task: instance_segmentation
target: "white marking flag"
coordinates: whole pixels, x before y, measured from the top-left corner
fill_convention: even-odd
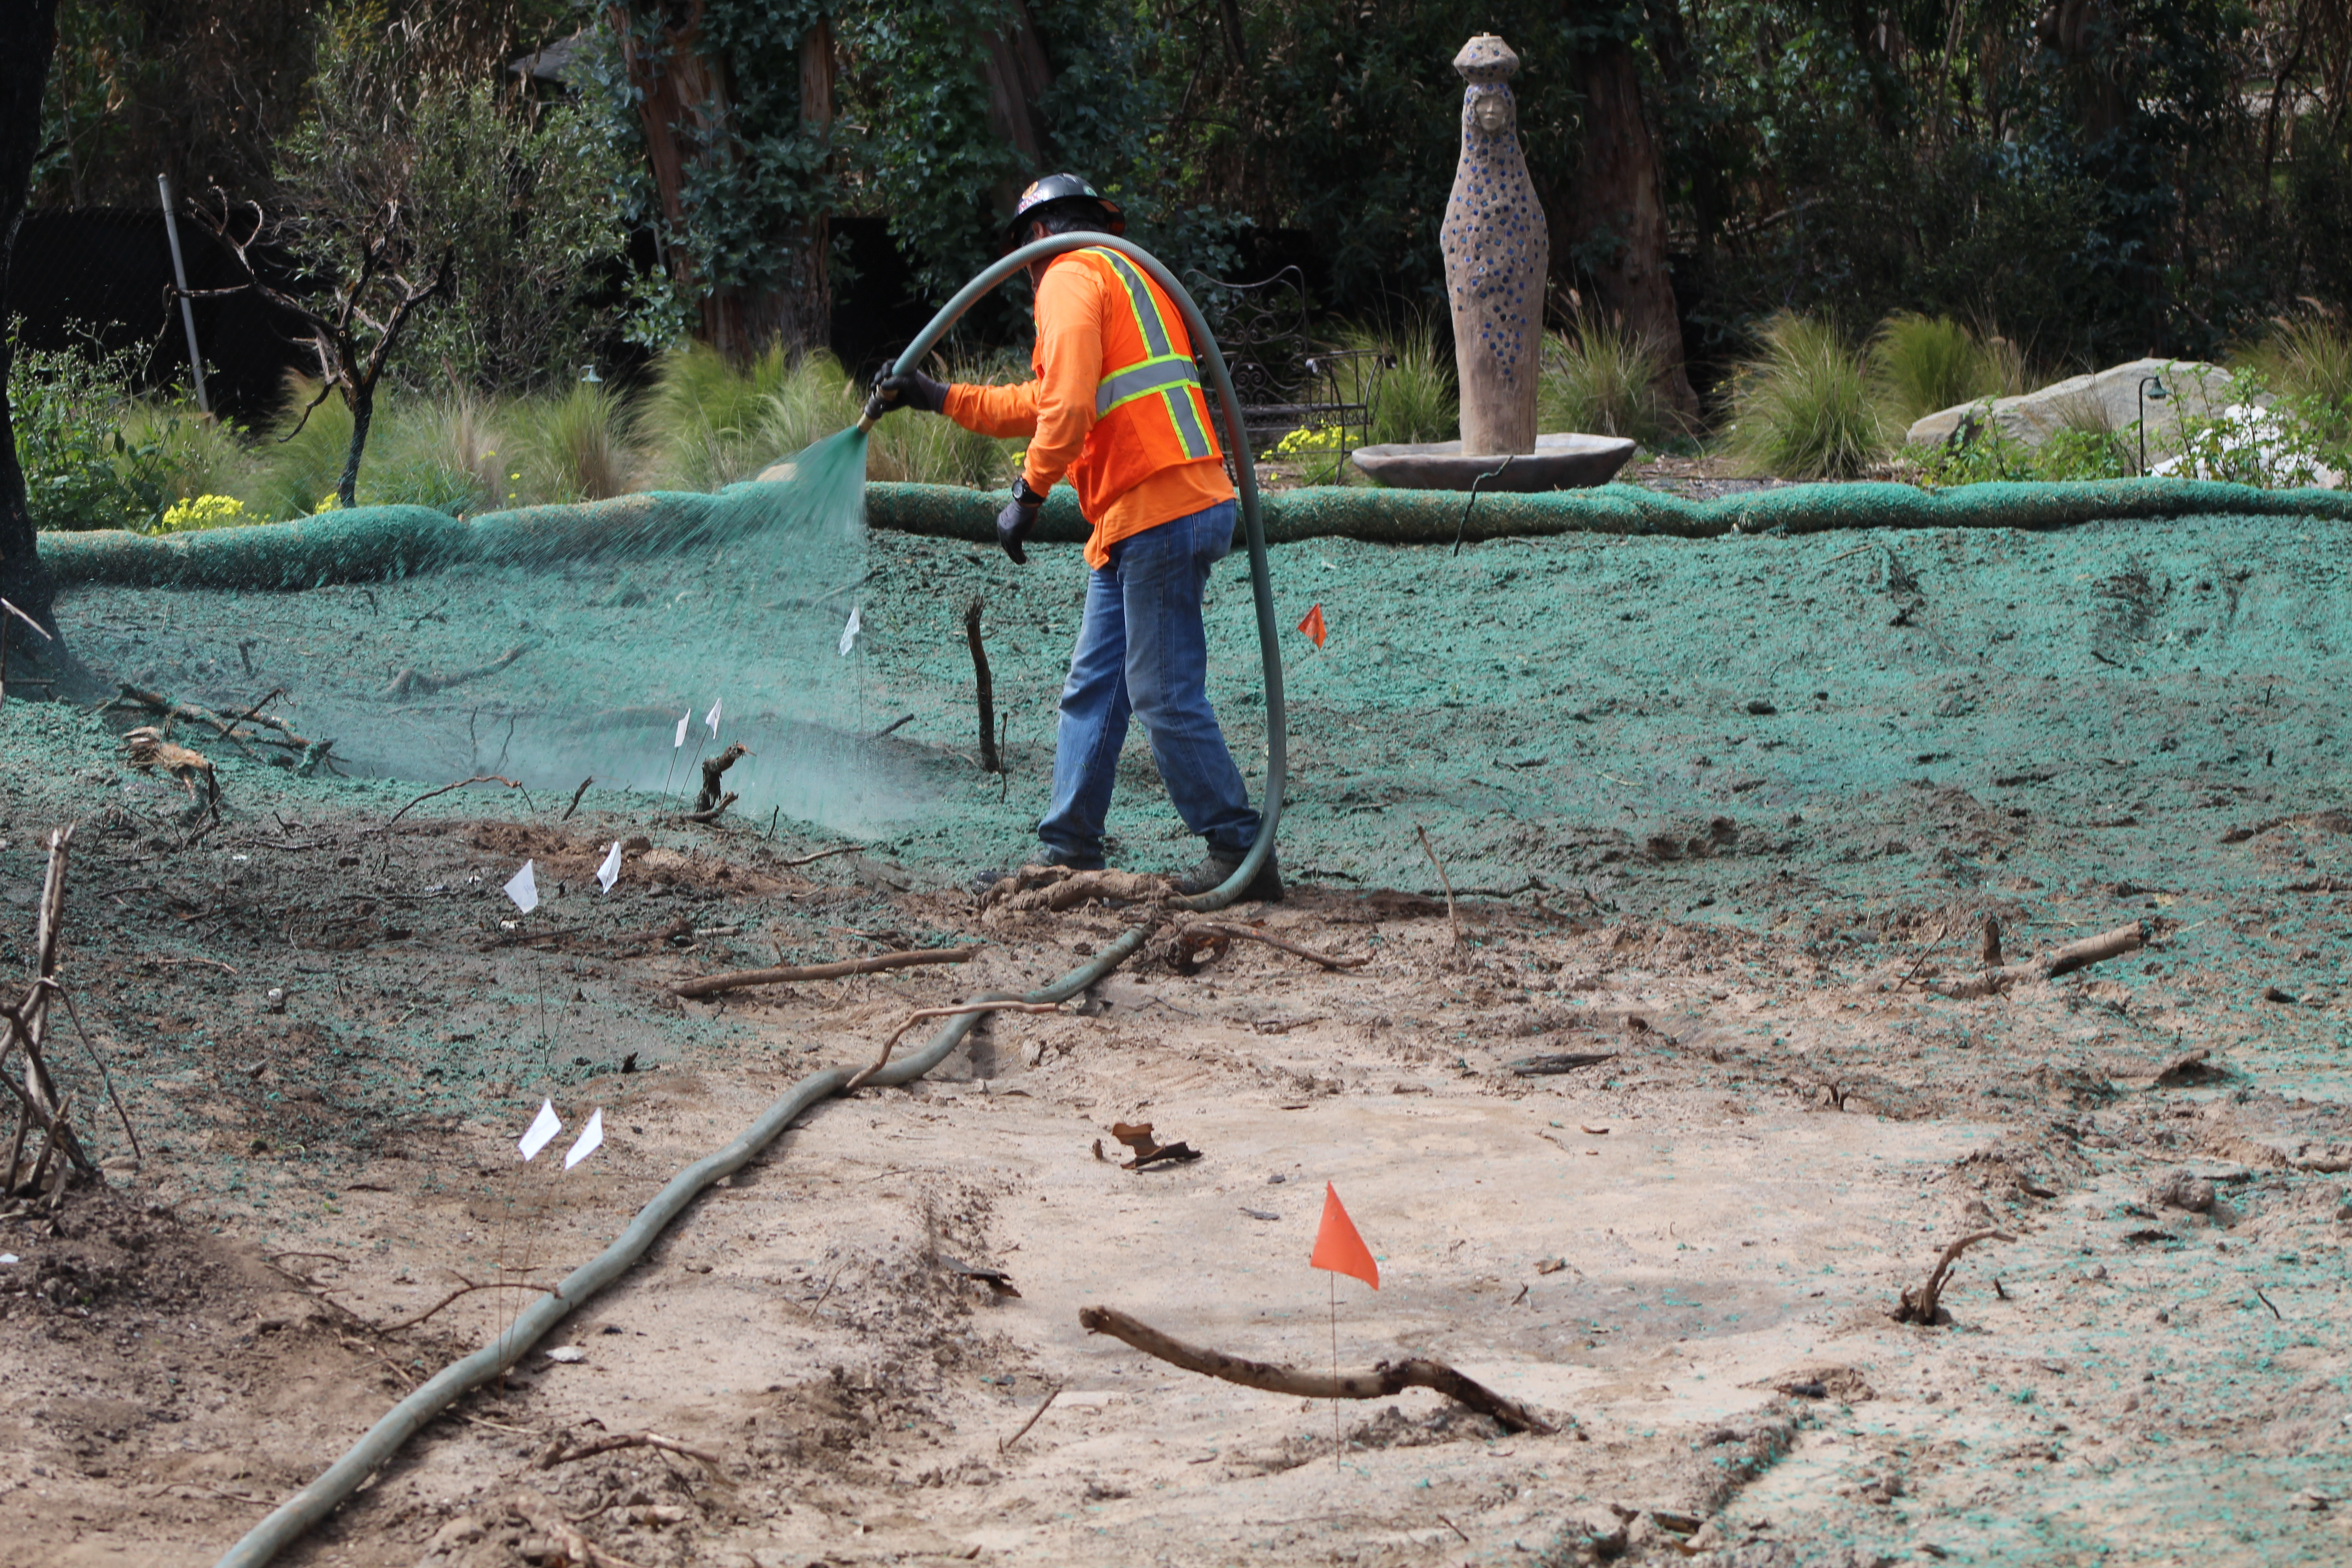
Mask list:
[[[561,1122],[549,1101],[543,1100],[541,1108],[522,1138],[519,1141],[518,1147],[525,1163],[530,1162],[561,1130]]]
[[[688,727],[691,718],[690,706],[677,722],[674,741],[674,750],[682,749]]]
[[[715,741],[719,731],[721,706],[720,700],[714,698],[714,701],[706,717],[705,722],[708,728],[709,738]]]
[[[563,1168],[567,1171],[581,1163],[601,1146],[604,1137],[600,1108],[595,1110],[578,1139],[566,1154]]]
[[[520,870],[504,885],[504,890],[522,913],[528,914],[536,909],[540,902],[535,876],[535,861],[528,859]]]
[[[622,843],[614,840],[596,874],[602,892],[609,893],[617,882],[622,868]]]
[[[850,612],[839,642],[839,654],[843,657],[848,656],[861,629],[859,608],[854,605]]]

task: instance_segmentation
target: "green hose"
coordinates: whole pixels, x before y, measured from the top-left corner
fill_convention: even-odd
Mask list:
[[[320,1476],[259,1522],[219,1560],[218,1568],[259,1568],[333,1511],[413,1436],[467,1392],[504,1372],[574,1310],[619,1279],[708,1185],[744,1166],[812,1106],[841,1090],[852,1075],[835,1068],[804,1077],[727,1146],[680,1171],[604,1251],[522,1310],[510,1327],[485,1346],[447,1366],[401,1401]],[[1268,564],[1253,467],[1238,402],[1221,353],[1192,297],[1156,258],[1124,240],[1103,235],[1074,234],[1049,237],[1016,250],[973,279],[945,306],[898,361],[897,370],[912,369],[972,303],[1033,259],[1095,245],[1117,249],[1143,267],[1176,301],[1205,358],[1223,407],[1250,554],[1265,682],[1268,768],[1260,833],[1239,868],[1221,886],[1201,895],[1168,900],[1171,908],[1213,911],[1231,903],[1260,871],[1273,846],[1286,769],[1286,710]],[[978,1000],[1065,1001],[1100,982],[1142,946],[1152,929],[1145,923],[1119,934],[1087,963],[1038,990],[1021,994],[991,994]],[[886,1087],[911,1082],[942,1062],[983,1016],[967,1013],[951,1018],[923,1049],[875,1073],[866,1082]]]

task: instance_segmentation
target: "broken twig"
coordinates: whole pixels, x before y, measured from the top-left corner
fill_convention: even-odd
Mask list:
[[[1901,1293],[1900,1304],[1893,1314],[1895,1321],[1932,1325],[1938,1316],[1940,1294],[1955,1264],[1967,1248],[1984,1240],[2013,1241],[2015,1237],[1996,1229],[1977,1231],[1955,1240],[1944,1249],[1924,1284],[1916,1291],[1907,1289]]]
[[[1447,875],[1433,848],[1424,828],[1416,823],[1416,833],[1425,854],[1437,872],[1445,895],[1447,913],[1452,929],[1453,945],[1458,949],[1462,944],[1462,936],[1454,891]]]
[[[996,740],[992,697],[992,676],[984,648],[981,626],[983,602],[975,596],[968,605],[964,620],[965,634],[974,668],[981,767],[985,773],[1000,773],[1003,771]]]
[[[1185,1370],[1263,1391],[1310,1399],[1370,1399],[1389,1397],[1409,1387],[1427,1387],[1492,1417],[1511,1432],[1552,1435],[1559,1429],[1521,1405],[1487,1388],[1444,1363],[1416,1358],[1398,1363],[1382,1363],[1365,1373],[1329,1373],[1308,1372],[1252,1361],[1190,1345],[1110,1308],[1088,1307],[1080,1310],[1079,1322],[1088,1332],[1108,1334],[1147,1354]]]
[[[2139,950],[2146,942],[2148,929],[2144,921],[2135,921],[2124,926],[2063,945],[2041,957],[1939,984],[1931,982],[1928,989],[1953,998],[1975,998],[2000,994],[2015,984],[2051,979],[2098,963]]]
[[[383,828],[388,829],[411,809],[423,802],[476,784],[486,783],[499,783],[511,789],[523,790],[524,786],[513,779],[494,775],[477,775],[430,790],[409,801],[386,822]]]
[[[979,952],[977,947],[898,952],[823,964],[774,967],[698,977],[673,987],[675,995],[695,998],[752,986],[830,979],[920,965],[965,963]]]
[[[916,1025],[928,1020],[967,1014],[1013,1011],[1034,1014],[1060,1013],[1060,1003],[1033,1003],[1009,999],[981,1001],[914,1010],[885,1043],[876,1061],[849,1079],[841,1091],[845,1094],[867,1082],[887,1065],[897,1042]]]
[[[1333,956],[1292,942],[1265,931],[1245,925],[1217,921],[1196,921],[1186,923],[1179,931],[1180,941],[1185,933],[1196,931],[1255,941],[1315,963],[1328,970],[1352,969],[1370,962],[1370,954],[1345,958]]]
[[[1001,1454],[1008,1450],[1031,1430],[1062,1391],[1063,1384],[1056,1384],[1044,1398],[1036,1409],[1010,1438],[999,1440],[999,1450]],[[975,601],[974,615],[976,618],[978,605]]]

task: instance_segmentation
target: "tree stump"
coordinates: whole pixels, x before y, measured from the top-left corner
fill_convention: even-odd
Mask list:
[[[1466,83],[1461,122],[1461,152],[1441,236],[1456,346],[1463,452],[1466,455],[1527,454],[1536,450],[1538,383],[1540,366],[1542,311],[1549,266],[1549,237],[1516,131],[1516,108],[1508,83],[1519,59],[1499,37],[1482,33],[1466,43],[1453,63]]]

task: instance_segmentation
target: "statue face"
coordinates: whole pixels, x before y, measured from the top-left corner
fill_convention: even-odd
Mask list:
[[[1515,117],[1513,102],[1507,89],[1486,88],[1473,90],[1469,110],[1473,123],[1482,132],[1491,134],[1507,132],[1512,129]]]

